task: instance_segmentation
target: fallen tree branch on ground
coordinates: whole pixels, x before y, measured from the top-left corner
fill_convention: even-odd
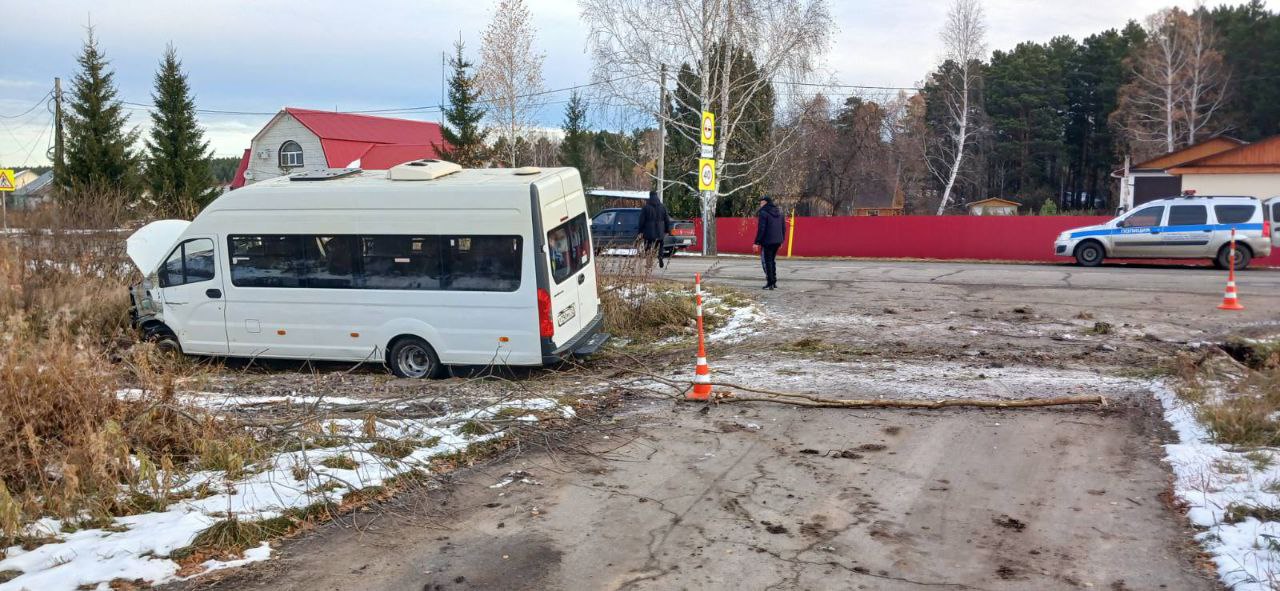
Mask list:
[[[745,402],[769,402],[821,408],[898,408],[931,409],[954,407],[1019,408],[1076,405],[1089,405],[1106,406],[1106,398],[1100,395],[1069,396],[1048,398],[1006,399],[987,399],[957,398],[933,400],[869,399],[844,399],[826,398],[808,394],[771,391],[725,383],[712,383],[713,387],[720,387],[757,394],[753,396],[742,396],[732,392],[714,392],[712,401],[716,403]]]

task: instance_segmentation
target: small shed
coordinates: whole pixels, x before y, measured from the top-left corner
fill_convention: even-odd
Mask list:
[[[1002,215],[1006,216],[1017,215],[1020,203],[1000,198],[989,198],[969,203],[967,207],[970,215],[981,216],[991,216]]]

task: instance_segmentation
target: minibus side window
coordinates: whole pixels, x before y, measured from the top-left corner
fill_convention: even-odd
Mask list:
[[[368,289],[430,290],[441,290],[442,262],[440,251],[440,238],[435,236],[378,235],[360,237],[363,267],[362,287]]]
[[[520,284],[522,239],[518,236],[442,236],[442,246],[445,252],[446,272],[444,279],[446,289],[456,291],[495,291],[508,292],[518,290]]]
[[[300,286],[310,288],[351,288],[355,286],[355,280],[352,241],[352,236],[304,236],[303,241],[303,249],[302,258],[298,264]]]
[[[228,238],[229,246],[232,284],[238,287],[300,287],[298,268],[298,264],[301,259],[302,236],[292,235],[274,235],[270,236],[232,236]]]
[[[552,276],[557,284],[575,274],[589,264],[591,255],[590,241],[585,214],[581,214],[572,220],[547,232],[547,249],[550,260]]]

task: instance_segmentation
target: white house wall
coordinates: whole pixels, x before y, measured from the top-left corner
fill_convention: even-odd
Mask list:
[[[1195,190],[1198,195],[1211,196],[1251,196],[1258,197],[1263,199],[1280,195],[1280,174],[1184,174],[1182,185],[1184,191]]]
[[[296,142],[302,147],[304,163],[302,168],[289,170],[288,172],[328,167],[319,137],[309,130],[290,114],[286,113],[276,119],[254,139],[251,145],[250,160],[246,176],[246,185],[280,176],[287,173],[279,167],[279,149],[287,141],[291,140]],[[264,149],[267,153],[266,159],[262,158],[260,154]]]

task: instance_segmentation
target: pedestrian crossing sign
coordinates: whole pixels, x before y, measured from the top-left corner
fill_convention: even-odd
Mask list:
[[[0,169],[0,192],[16,191],[16,186],[14,176],[14,171],[11,169]]]

